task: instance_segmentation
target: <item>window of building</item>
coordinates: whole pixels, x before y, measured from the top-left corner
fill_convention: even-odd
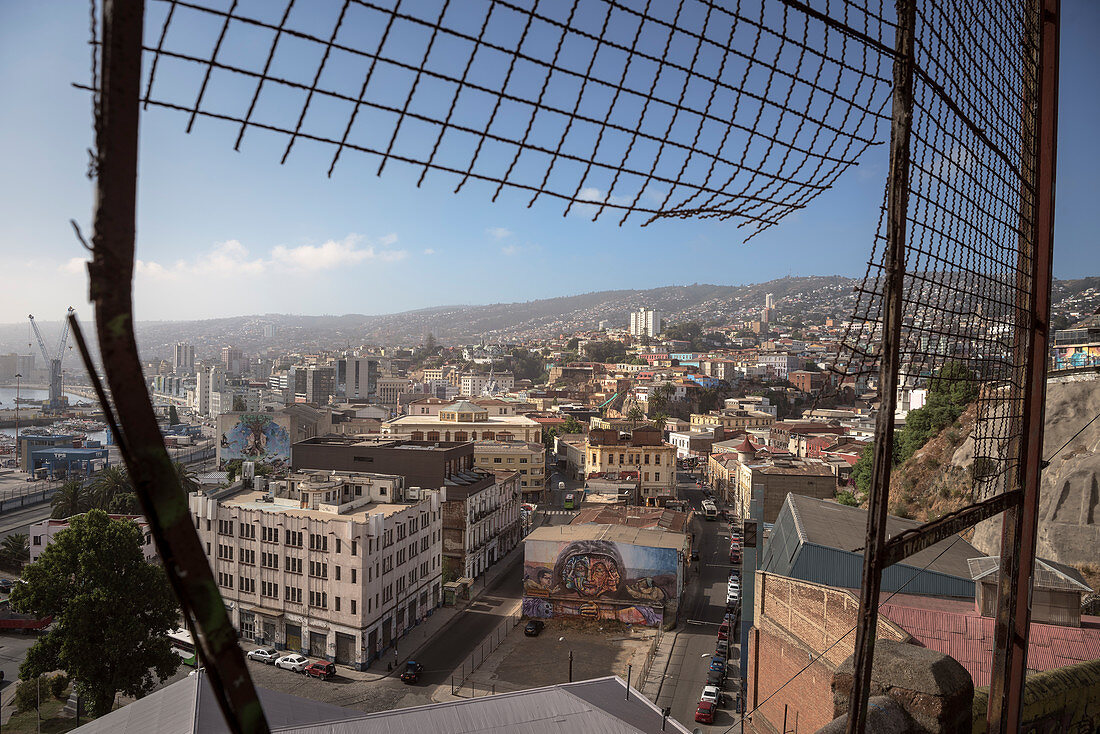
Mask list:
[[[352,614],[356,614],[357,612],[357,603],[355,599],[351,599],[353,600],[350,600],[350,610]]]
[[[263,567],[277,570],[279,567],[279,554],[262,552],[261,555],[261,566]]]
[[[218,556],[220,559],[232,561],[234,548],[231,546],[220,544],[218,546]]]
[[[299,531],[284,530],[284,541],[286,545],[297,547],[302,547],[303,543],[303,533]]]
[[[335,611],[337,612],[341,611],[341,599],[340,597],[336,597],[334,598],[335,604]]]
[[[646,465],[650,465],[650,454],[645,452],[644,457],[644,462],[642,462]]]
[[[661,463],[661,455],[659,454],[655,454],[654,457],[654,464],[656,465],[660,465]]]
[[[351,544],[351,555],[356,557],[357,553],[357,541],[352,539]]]
[[[660,474],[659,472],[655,472],[654,475],[654,481],[660,481]]]
[[[327,608],[327,592],[321,592],[309,591],[309,606],[313,607],[322,608],[322,609]]]
[[[646,481],[648,482],[650,477],[650,473],[649,472],[645,472],[644,475],[644,481]]]
[[[335,577],[334,577],[336,581],[340,581],[341,577],[341,567],[339,566],[335,566]]]
[[[231,589],[233,588],[233,578],[232,574],[218,572],[218,584],[223,587]]]
[[[309,536],[310,549],[318,551],[327,552],[328,548],[327,536],[325,535],[311,533]]]
[[[286,572],[291,573],[301,574],[303,566],[302,559],[289,556],[285,556],[285,568]]]
[[[261,538],[262,542],[277,543],[279,536],[279,532],[277,528],[261,527]]]
[[[327,578],[328,574],[327,567],[327,563],[309,561],[309,575],[318,578]]]
[[[353,584],[356,583],[357,578],[357,571],[354,567],[351,570],[351,581]]]
[[[217,531],[219,535],[233,536],[233,522],[229,520],[218,520],[218,529]]]
[[[255,539],[256,536],[255,525],[248,523],[239,523],[239,537],[246,539]]]
[[[529,463],[527,458],[520,457],[519,463],[524,464]]]
[[[502,463],[502,458],[500,457],[494,457],[493,460],[494,463]]]
[[[256,555],[254,550],[241,548],[240,551],[239,562],[243,564],[255,565],[255,559]]]
[[[284,586],[284,597],[286,601],[294,603],[301,604],[302,598],[301,588],[296,587]]]
[[[240,576],[238,579],[239,583],[238,587],[241,592],[250,594],[255,593],[255,580],[248,577]]]
[[[278,584],[271,582],[261,581],[261,596],[272,598],[278,598]]]

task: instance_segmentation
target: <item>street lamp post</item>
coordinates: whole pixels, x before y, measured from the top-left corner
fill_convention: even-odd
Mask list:
[[[15,404],[15,454],[17,466],[21,463],[19,437],[19,417],[20,399],[21,373],[17,373],[15,376],[17,384],[17,392]]]

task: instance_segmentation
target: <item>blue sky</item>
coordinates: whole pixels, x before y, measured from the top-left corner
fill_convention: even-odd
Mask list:
[[[200,118],[186,135],[187,115],[150,107],[143,117],[139,191],[137,310],[138,319],[187,319],[258,313],[385,313],[442,304],[521,301],[615,288],[644,288],[698,282],[733,284],[757,282],[791,274],[863,274],[883,185],[885,151],[880,145],[809,206],[747,243],[733,221],[674,219],[640,227],[641,218],[620,227],[614,214],[593,223],[583,212],[564,217],[561,201],[544,199],[527,209],[529,196],[506,192],[491,204],[491,188],[472,184],[455,196],[453,180],[429,174],[422,188],[414,187],[419,171],[394,163],[376,178],[378,159],[347,151],[329,179],[330,147],[299,141],[283,166],[286,137],[249,130],[239,152],[232,151],[238,127]],[[89,233],[93,188],[85,173],[91,137],[89,97],[70,85],[88,80],[87,5],[80,2],[0,0],[0,156],[6,172],[0,178],[0,249],[8,272],[0,297],[0,322],[16,322],[30,313],[54,319],[70,304],[89,317],[83,253],[67,222],[75,218]],[[1100,275],[1100,253],[1092,215],[1100,157],[1095,131],[1100,114],[1100,45],[1100,4],[1087,0],[1064,0],[1055,276]],[[308,77],[317,62],[306,49],[279,60],[279,73]],[[157,76],[168,91],[190,91],[183,67],[166,63]],[[228,103],[251,94],[212,79],[210,103]],[[340,135],[338,105],[327,118],[323,99],[312,121]],[[203,28],[179,24],[180,41],[203,37]],[[159,20],[164,4],[150,1],[150,20]],[[264,102],[279,107],[280,95],[273,91]],[[155,41],[158,23],[147,29],[147,41]],[[233,48],[248,48],[249,38],[239,38]]]

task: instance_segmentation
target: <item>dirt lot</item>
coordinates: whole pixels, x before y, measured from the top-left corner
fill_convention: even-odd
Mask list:
[[[557,619],[548,621],[538,637],[525,637],[522,624],[518,625],[467,682],[482,690],[495,688],[498,692],[538,687],[569,681],[569,653],[573,652],[572,677],[574,681],[615,674],[625,679],[628,665],[633,665],[633,678],[637,679],[655,632],[651,629],[641,628],[634,629],[612,622],[603,622]]]

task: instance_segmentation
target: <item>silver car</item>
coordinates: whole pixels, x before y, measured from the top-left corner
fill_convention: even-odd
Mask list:
[[[278,651],[273,648],[258,648],[247,653],[246,658],[251,660],[255,660],[269,665],[273,665],[281,655]]]

